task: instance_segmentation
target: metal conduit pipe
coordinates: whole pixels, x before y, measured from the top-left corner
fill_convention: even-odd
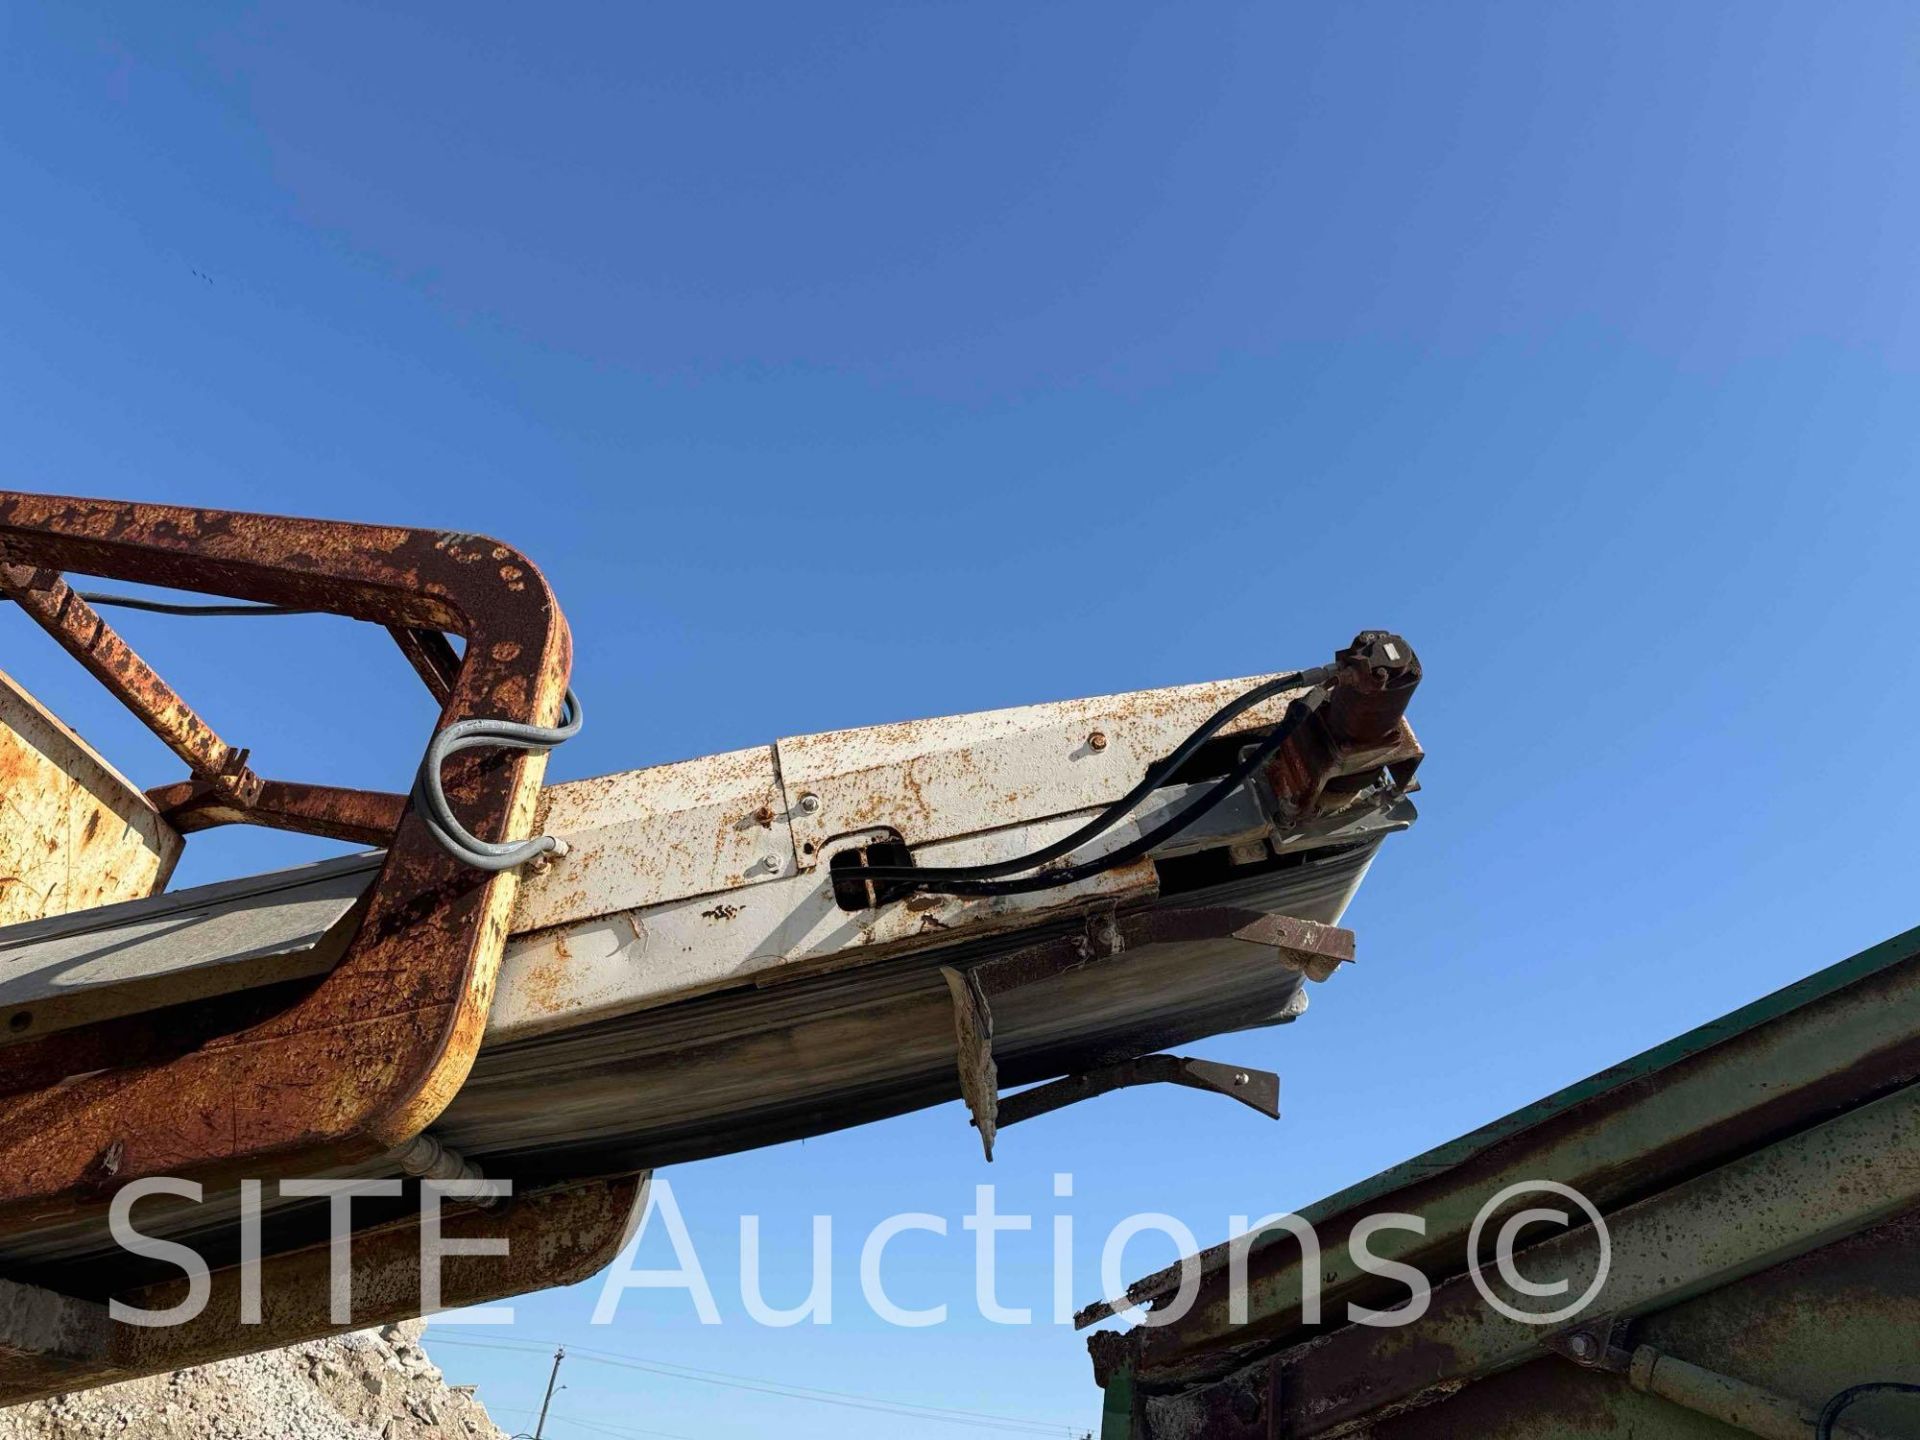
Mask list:
[[[411,1178],[443,1182],[477,1182],[485,1178],[479,1168],[461,1154],[430,1134],[421,1133],[395,1152],[394,1159],[404,1174]],[[484,1209],[492,1209],[501,1204],[504,1196],[480,1195],[458,1197]]]
[[[1819,1418],[1817,1408],[1735,1378],[1680,1359],[1646,1344],[1634,1349],[1626,1377],[1634,1388],[1767,1440],[1806,1440],[1814,1434]],[[1888,1440],[1883,1436],[1849,1424],[1836,1424],[1831,1432],[1835,1440]]]

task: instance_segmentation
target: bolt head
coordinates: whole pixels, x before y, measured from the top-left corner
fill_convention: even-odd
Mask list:
[[[1104,732],[1096,730],[1090,734],[1087,741],[1089,748],[1095,751],[1102,751],[1107,748],[1109,742],[1107,736]]]
[[[1585,1361],[1596,1357],[1599,1350],[1598,1341],[1590,1333],[1582,1332],[1571,1337],[1569,1341],[1569,1351],[1577,1359]]]
[[[804,814],[811,815],[817,813],[822,807],[822,803],[818,795],[810,792],[799,797],[797,808]]]

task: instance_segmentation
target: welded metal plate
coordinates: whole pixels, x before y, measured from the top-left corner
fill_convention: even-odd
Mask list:
[[[165,885],[184,842],[140,791],[4,673],[0,672],[0,879],[0,927],[150,895]]]
[[[793,872],[793,848],[770,745],[555,785],[542,793],[535,832],[557,835],[569,845],[569,854],[544,870],[524,875],[513,922],[515,933],[731,888]]]
[[[382,856],[368,853],[244,880],[212,885],[0,929],[0,1044],[35,1038],[50,1031],[322,972],[339,959],[352,930],[348,916],[376,875]]]

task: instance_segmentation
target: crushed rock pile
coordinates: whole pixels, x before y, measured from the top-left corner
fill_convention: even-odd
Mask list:
[[[451,1389],[420,1345],[425,1322],[411,1321],[0,1410],[0,1440],[507,1440],[469,1389]]]

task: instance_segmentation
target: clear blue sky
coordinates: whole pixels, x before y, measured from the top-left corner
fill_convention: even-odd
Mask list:
[[[1909,6],[1219,4],[536,6],[6,6],[0,57],[0,478],[16,486],[474,529],[513,539],[550,573],[573,622],[590,728],[554,760],[556,777],[621,769],[831,727],[1259,671],[1321,658],[1363,626],[1401,628],[1429,668],[1413,719],[1430,747],[1421,825],[1389,847],[1353,912],[1363,963],[1320,990],[1304,1024],[1199,1048],[1284,1072],[1287,1116],[1277,1127],[1188,1092],[1119,1096],[1010,1132],[990,1173],[955,1108],[672,1173],[728,1321],[704,1329],[681,1296],[630,1297],[617,1329],[589,1332],[590,1290],[522,1301],[517,1330],[739,1375],[1089,1425],[1098,1407],[1080,1340],[1064,1328],[889,1330],[857,1312],[857,1237],[895,1208],[954,1216],[953,1240],[903,1240],[902,1303],[970,1306],[963,1215],[978,1180],[1045,1217],[1053,1169],[1073,1170],[1084,1233],[1135,1210],[1169,1210],[1215,1241],[1232,1213],[1298,1206],[1911,924],[1916,489],[1919,20]],[[401,788],[432,720],[424,697],[384,640],[323,619],[240,633],[131,617],[124,626],[267,771]],[[556,1414],[710,1440],[962,1434],[951,1428],[580,1362]],[[774,1332],[747,1323],[726,1257],[742,1209],[766,1216],[770,1299],[798,1298],[809,1214],[837,1216],[844,1320]],[[0,657],[147,784],[178,769],[15,616],[0,615]],[[439,1358],[501,1407],[536,1403],[541,1358],[443,1347]],[[188,879],[282,863],[313,847],[255,834],[207,837]],[[1046,1305],[1044,1235],[1008,1248],[1009,1300]],[[1093,1298],[1097,1251],[1083,1246],[1076,1294]],[[1172,1257],[1143,1239],[1130,1273]]]

